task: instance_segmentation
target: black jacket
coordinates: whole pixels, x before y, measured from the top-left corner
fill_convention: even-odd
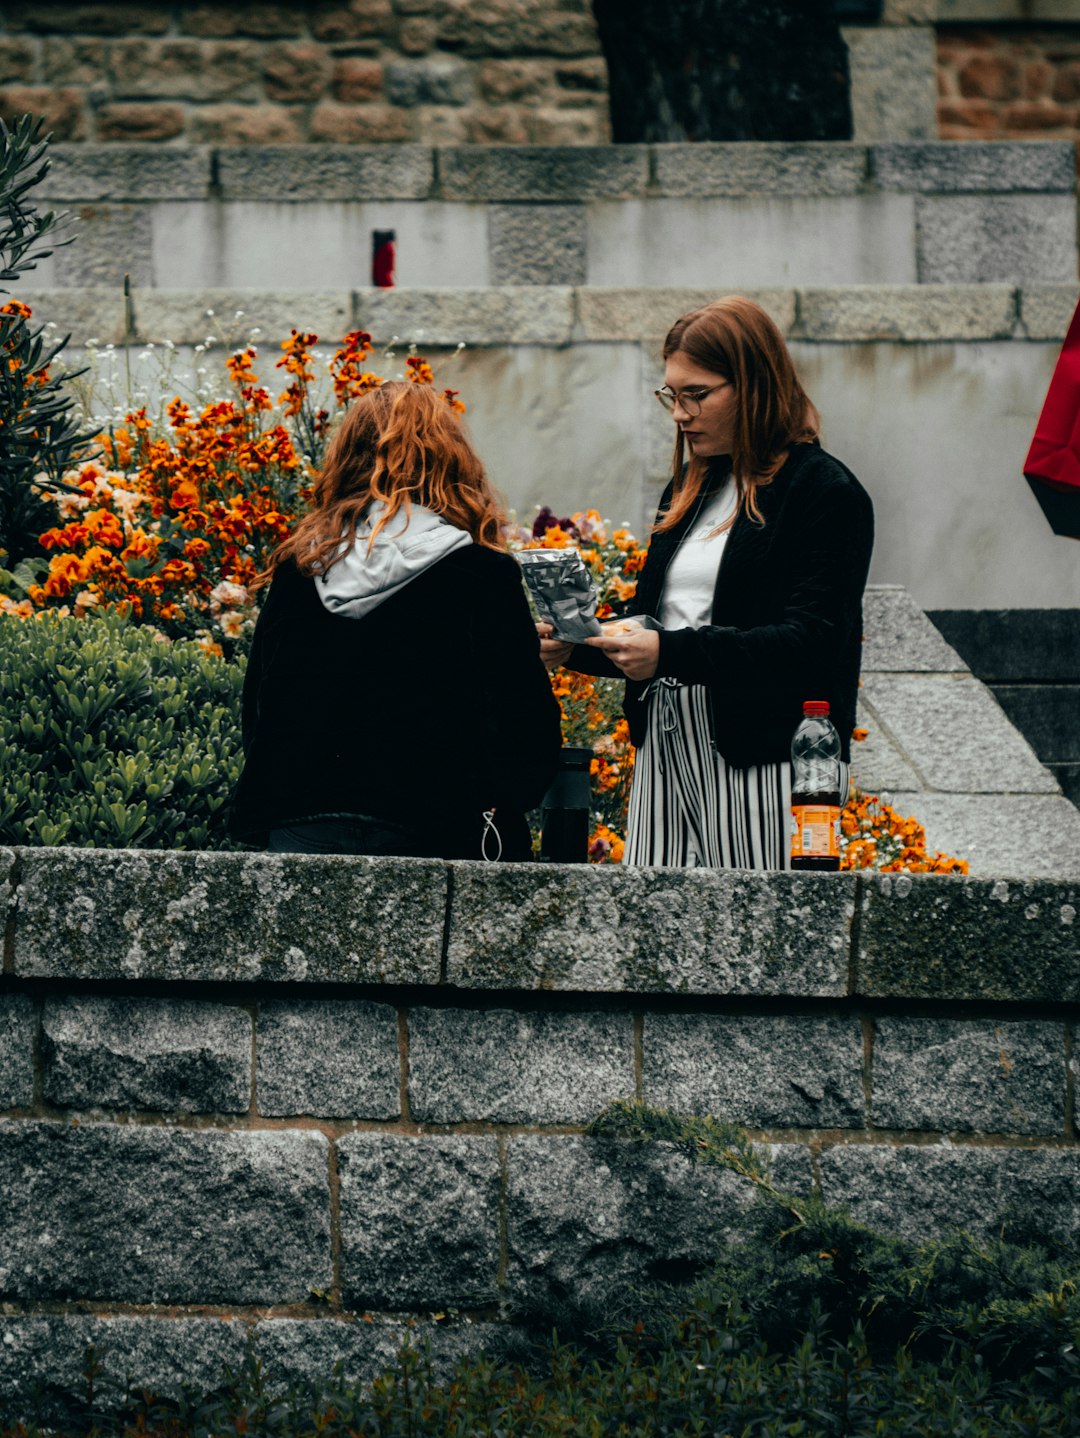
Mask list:
[[[762,524],[740,513],[728,536],[719,567],[709,627],[661,632],[658,674],[710,689],[716,748],[729,764],[740,767],[789,759],[791,741],[805,699],[828,699],[846,759],[850,758],[850,735],[854,726],[862,644],[862,600],[873,544],[873,509],[869,496],[846,467],[815,444],[796,445],[771,483],[757,491]],[[627,607],[635,612],[659,614],[667,571],[682,538],[695,519],[692,512],[673,530],[653,536],[635,597]],[[641,744],[647,721],[646,683],[626,682],[625,710],[634,744]],[[596,673],[597,651],[577,649],[572,663]],[[671,505],[670,483],[660,502],[660,515]],[[712,487],[727,478],[721,468]]]
[[[556,770],[561,742],[559,709],[542,662],[517,563],[510,556],[472,544],[444,557],[361,620],[326,611],[313,581],[287,562],[275,574],[257,624],[244,685],[243,732],[246,763],[233,800],[232,833],[261,844],[268,830],[318,816],[361,813],[402,825],[422,835],[425,854],[479,858],[483,811],[494,806],[514,857],[521,857],[521,812],[539,803]]]

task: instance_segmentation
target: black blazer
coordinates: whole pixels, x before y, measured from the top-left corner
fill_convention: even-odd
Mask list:
[[[246,761],[233,801],[232,833],[259,844],[271,828],[330,814],[363,814],[403,825],[423,837],[425,854],[479,859],[483,811],[495,805],[503,838],[511,841],[509,857],[527,857],[527,836],[520,812],[538,805],[557,768],[561,739],[559,708],[539,655],[539,646],[517,563],[508,555],[472,545],[451,552],[361,620],[328,613],[314,585],[289,562],[276,571],[258,621],[243,687],[243,732]]]
[[[709,627],[661,632],[658,675],[709,688],[716,748],[735,767],[789,759],[791,739],[805,699],[827,699],[848,760],[855,718],[862,643],[862,601],[873,544],[873,508],[868,494],[846,467],[815,444],[797,444],[770,484],[758,490],[761,524],[740,513],[727,538],[717,576]],[[673,530],[653,536],[635,596],[627,609],[658,615],[668,567],[695,516],[692,512]],[[625,710],[634,744],[642,742],[647,721],[646,683],[626,682]],[[618,673],[595,651],[578,648],[571,662],[591,672]],[[673,496],[670,483],[661,500],[657,517],[667,511]],[[727,477],[721,470],[709,486],[714,489]]]

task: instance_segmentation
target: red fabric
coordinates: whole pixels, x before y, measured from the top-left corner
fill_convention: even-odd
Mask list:
[[[1080,501],[1080,303],[1070,325],[1049,389],[1024,466],[1024,473],[1033,486],[1042,485],[1063,493],[1075,492]]]
[[[372,284],[376,287],[395,287],[395,242],[392,238],[382,242],[375,247],[373,255],[372,272]]]

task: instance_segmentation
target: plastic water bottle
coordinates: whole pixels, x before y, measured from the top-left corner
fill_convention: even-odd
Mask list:
[[[836,871],[840,865],[839,841],[842,798],[840,791],[841,757],[840,738],[829,717],[829,705],[827,701],[809,700],[803,703],[803,718],[795,732],[792,743],[792,825],[791,869],[796,870]]]

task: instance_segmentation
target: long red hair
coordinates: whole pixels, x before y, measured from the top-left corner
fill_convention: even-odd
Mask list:
[[[323,466],[315,481],[310,509],[271,557],[263,582],[286,560],[293,559],[301,573],[310,576],[323,574],[355,543],[357,527],[372,501],[381,501],[385,508],[372,530],[371,539],[401,511],[416,503],[470,534],[475,543],[492,549],[506,549],[503,531],[506,515],[502,501],[487,479],[482,462],[473,449],[455,412],[431,387],[409,382],[389,381],[353,400],[329,445]]]
[[[762,307],[744,296],[730,295],[680,317],[668,332],[662,351],[664,360],[679,351],[704,369],[727,380],[734,388],[736,409],[731,459],[738,497],[736,513],[745,512],[758,522],[762,519],[756,500],[757,490],[771,482],[792,444],[817,439],[821,418],[802,387],[780,330]],[[674,499],[654,532],[666,531],[677,525],[698,500],[708,473],[707,460],[694,456],[686,466],[684,434],[677,429],[673,463]]]

